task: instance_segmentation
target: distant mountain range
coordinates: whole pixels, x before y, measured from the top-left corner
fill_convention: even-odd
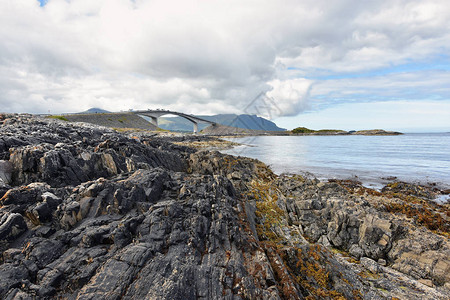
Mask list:
[[[242,115],[230,114],[220,114],[216,115],[209,116],[205,115],[195,115],[198,117],[224,125],[233,127],[256,130],[275,131],[285,131],[286,129],[278,127],[275,123],[271,121],[255,115],[241,114]],[[158,126],[163,129],[174,131],[192,131],[193,126],[191,122],[181,117],[162,117],[158,119]],[[210,124],[205,124],[199,123],[199,130],[206,128]]]
[[[275,131],[286,131],[286,129],[278,127],[274,122],[255,115],[241,114],[242,115],[230,114],[220,114],[211,116],[203,115],[195,115],[198,117],[224,125],[233,127],[256,130]],[[191,132],[193,127],[192,123],[182,117],[162,117],[158,119],[158,125],[160,128],[172,131],[182,131]],[[97,113],[109,113],[109,111],[99,108],[91,108],[86,111],[80,112],[80,114]],[[209,124],[198,123],[199,130],[206,128]]]

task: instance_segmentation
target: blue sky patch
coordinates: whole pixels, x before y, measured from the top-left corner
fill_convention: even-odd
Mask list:
[[[325,75],[317,75],[305,76],[304,78],[315,80],[327,80],[346,79],[363,78],[372,77],[383,76],[396,73],[404,73],[426,71],[434,70],[443,71],[450,71],[450,57],[447,55],[436,55],[432,60],[426,61],[420,61],[416,62],[412,61],[399,65],[392,65],[388,67],[371,70],[352,73],[333,73],[324,69],[317,69],[313,70],[314,73],[319,74],[327,74]],[[301,70],[298,68],[292,67],[288,67],[287,70]]]
[[[40,7],[42,7],[46,5],[48,1],[49,0],[36,0],[40,3]]]

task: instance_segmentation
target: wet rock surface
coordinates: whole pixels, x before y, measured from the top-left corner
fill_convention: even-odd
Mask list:
[[[445,207],[433,207],[442,219],[434,231],[428,229],[435,223],[411,218],[394,205],[407,201],[416,209],[425,205],[418,200],[391,198],[359,191],[357,185],[351,189],[336,182],[325,183],[297,176],[275,176],[264,164],[251,159],[234,157],[214,152],[196,150],[182,145],[180,139],[161,138],[140,133],[121,134],[103,127],[52,120],[24,115],[2,115],[0,119],[0,246],[0,299],[231,299],[387,299],[398,298],[447,299],[450,291],[450,248],[445,229],[448,224]]]

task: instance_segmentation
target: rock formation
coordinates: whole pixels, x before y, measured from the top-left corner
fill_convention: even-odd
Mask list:
[[[402,299],[447,299],[450,291],[450,272],[448,230],[448,208],[439,206],[432,212],[441,216],[439,225],[410,217],[397,206],[409,204],[412,209],[429,209],[419,198],[385,197],[356,186],[351,188],[338,182],[326,183],[298,176],[276,176],[260,162],[246,158],[238,158],[215,152],[197,150],[140,132],[125,135],[103,127],[52,120],[25,115],[4,115],[0,116],[0,264],[0,299],[242,299]]]

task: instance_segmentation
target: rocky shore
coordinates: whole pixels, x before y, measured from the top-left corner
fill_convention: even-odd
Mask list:
[[[122,133],[103,127],[81,123],[72,123],[23,115],[0,114],[0,299],[344,299],[449,299],[450,279],[449,207],[431,202],[432,191],[402,183],[390,184],[381,193],[365,188],[356,182],[346,181],[321,182],[316,179],[299,176],[276,176],[260,161],[185,146],[185,141],[195,145],[195,140],[158,137],[145,132]]]
[[[366,130],[353,131],[335,130],[312,130],[305,128],[305,131],[296,131],[296,129],[289,131],[274,131],[258,130],[254,130],[232,127],[221,125],[217,125],[215,126],[210,126],[202,130],[202,134],[210,136],[258,136],[262,135],[279,136],[343,136],[354,135],[377,136],[384,136],[401,135],[404,133],[393,131],[388,131],[380,129]]]

